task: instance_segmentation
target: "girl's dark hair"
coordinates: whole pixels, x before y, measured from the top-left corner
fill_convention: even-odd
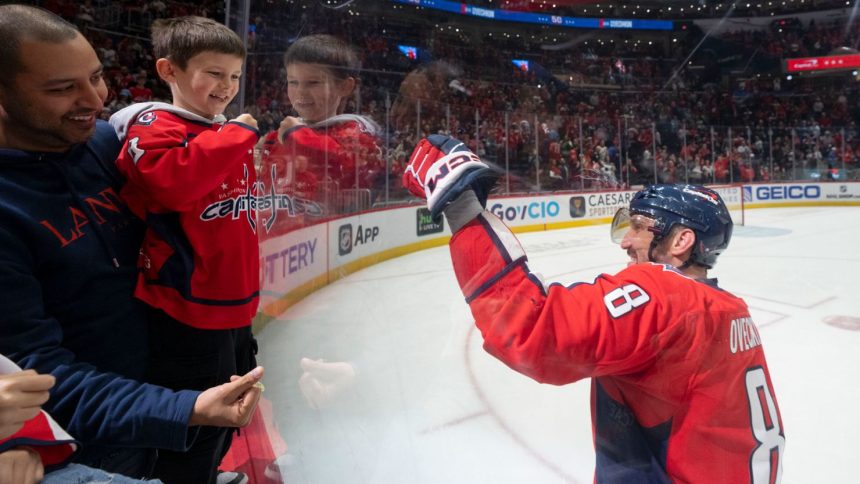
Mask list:
[[[223,24],[211,19],[197,16],[187,16],[165,19],[159,19],[152,23],[151,32],[154,57],[159,58],[168,58],[181,69],[185,69],[189,60],[196,55],[205,52],[214,52],[232,55],[244,59],[246,55],[246,49],[238,35]]]
[[[322,65],[329,69],[336,78],[341,79],[352,77],[357,79],[360,71],[360,62],[357,54],[353,47],[336,37],[324,34],[317,34],[299,38],[290,46],[284,55],[284,66],[300,63]]]

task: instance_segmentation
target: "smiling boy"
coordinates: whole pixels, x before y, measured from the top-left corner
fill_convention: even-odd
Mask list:
[[[138,263],[139,274],[135,295],[149,306],[151,353],[149,369],[151,381],[172,388],[205,388],[228,381],[231,375],[244,373],[255,366],[256,345],[249,326],[256,311],[259,292],[259,263],[254,190],[256,178],[251,151],[259,137],[256,120],[246,113],[226,123],[222,113],[237,93],[246,51],[239,36],[223,25],[203,17],[184,17],[155,21],[151,31],[157,73],[171,88],[173,103],[143,103],[130,106],[112,116],[111,123],[125,143],[116,164],[127,181],[121,193],[133,212],[148,223]],[[167,482],[214,483],[220,461],[232,438],[227,428],[204,427],[188,453],[160,453],[155,475]]]

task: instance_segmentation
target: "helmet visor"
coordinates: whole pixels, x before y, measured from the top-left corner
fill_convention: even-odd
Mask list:
[[[610,231],[610,236],[613,243],[620,244],[630,227],[631,221],[629,209],[625,207],[626,208],[620,208],[616,213],[611,224]]]
[[[656,220],[645,214],[637,213],[631,213],[629,208],[620,208],[616,213],[613,219],[610,229],[610,236],[612,241],[619,245],[627,234],[632,231],[631,235],[637,237],[649,233],[659,236],[660,229]]]

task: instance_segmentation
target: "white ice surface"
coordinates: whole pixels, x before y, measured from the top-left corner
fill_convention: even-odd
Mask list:
[[[590,483],[594,472],[587,381],[561,387],[539,384],[519,375],[485,353],[454,278],[446,246],[405,256],[362,270],[305,298],[260,333],[260,363],[266,366],[266,397],[272,400],[277,424],[293,458],[283,470],[286,483]],[[852,461],[860,456],[860,417],[860,332],[824,324],[827,317],[846,316],[860,320],[860,208],[819,207],[751,210],[746,213],[746,226],[737,228],[731,245],[711,275],[719,278],[721,287],[746,299],[760,330],[784,424],[787,441],[783,483],[857,483]],[[532,268],[550,282],[590,281],[600,272],[618,272],[626,263],[626,255],[609,241],[607,225],[520,235]],[[298,386],[302,357],[352,363],[357,373],[351,384],[340,387],[319,410],[309,407]]]

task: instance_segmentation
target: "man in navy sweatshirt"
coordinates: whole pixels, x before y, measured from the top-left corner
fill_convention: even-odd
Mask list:
[[[260,367],[234,381],[202,392],[174,391],[141,382],[146,368],[148,342],[144,308],[132,295],[136,278],[136,260],[142,237],[142,224],[132,216],[117,195],[121,181],[113,166],[120,146],[112,127],[97,119],[107,95],[100,62],[91,46],[75,27],[46,10],[18,5],[0,6],[0,235],[0,351],[23,368],[51,374],[57,379],[49,401],[42,407],[84,446],[73,461],[133,477],[145,477],[154,462],[156,448],[183,451],[196,436],[195,425],[238,426],[247,424],[259,398]]]

